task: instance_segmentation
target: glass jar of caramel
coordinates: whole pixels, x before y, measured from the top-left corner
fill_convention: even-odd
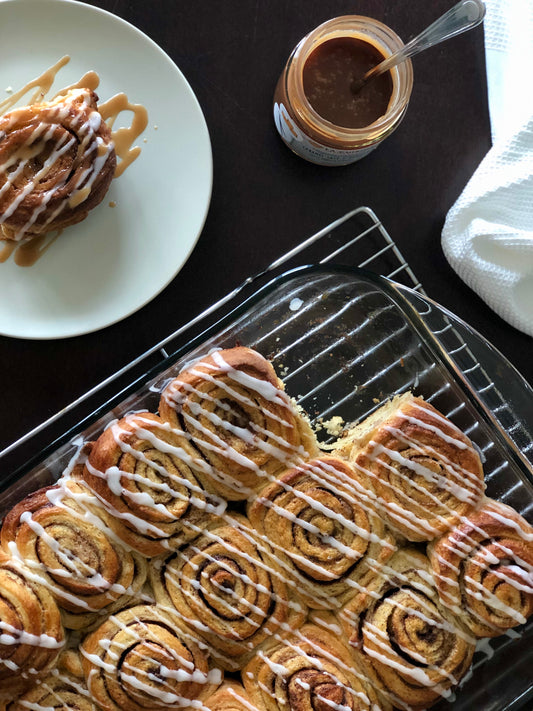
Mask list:
[[[354,91],[354,83],[371,68],[403,46],[402,40],[387,26],[373,19],[355,15],[333,18],[319,26],[300,41],[291,54],[276,87],[274,99],[274,121],[281,138],[294,153],[310,161],[322,165],[345,165],[359,160],[379,145],[400,123],[407,108],[413,84],[413,73],[411,61],[407,60],[365,84],[359,91]]]

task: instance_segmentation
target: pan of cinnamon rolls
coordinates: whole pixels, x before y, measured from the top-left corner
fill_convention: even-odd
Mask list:
[[[29,494],[5,514],[0,533],[0,707],[8,711],[66,709],[85,711],[141,711],[184,708],[226,711],[421,711],[453,696],[470,673],[479,642],[518,631],[533,613],[533,528],[515,509],[486,496],[483,463],[477,447],[457,425],[423,398],[409,392],[385,401],[373,414],[346,429],[330,448],[322,447],[305,413],[296,405],[268,359],[249,347],[218,349],[191,361],[164,383],[156,409],[133,411],[111,421],[81,452],[56,483]]]

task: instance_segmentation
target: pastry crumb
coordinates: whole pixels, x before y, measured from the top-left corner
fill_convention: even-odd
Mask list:
[[[109,203],[109,207],[113,208],[116,207],[116,202],[114,201],[110,201]]]
[[[319,419],[315,426],[315,431],[325,430],[328,435],[337,437],[340,436],[344,428],[345,421],[341,416],[337,415],[332,417],[328,420]]]

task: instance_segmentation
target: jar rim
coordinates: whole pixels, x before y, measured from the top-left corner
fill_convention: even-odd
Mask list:
[[[390,27],[375,19],[359,15],[345,15],[333,18],[321,24],[305,36],[295,47],[288,60],[285,74],[286,94],[298,98],[296,104],[291,101],[292,107],[300,120],[319,134],[325,134],[339,142],[362,145],[370,144],[382,139],[394,130],[405,113],[410,97],[413,84],[412,60],[408,59],[390,70],[393,82],[393,88],[387,111],[368,126],[353,128],[340,126],[324,118],[312,106],[308,100],[303,88],[303,66],[314,49],[329,39],[345,36],[357,37],[374,45],[385,58],[405,45],[403,41]]]

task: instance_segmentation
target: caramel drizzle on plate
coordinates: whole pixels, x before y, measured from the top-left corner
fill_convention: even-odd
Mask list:
[[[98,106],[99,113],[111,129],[117,161],[114,177],[119,178],[141,153],[141,148],[133,144],[148,125],[148,114],[145,105],[131,103],[125,93],[119,93]],[[0,103],[0,116],[8,112],[24,99],[25,104],[37,104],[44,101],[61,69],[69,63],[71,57],[66,55],[40,75],[29,82]],[[6,241],[0,244],[0,264],[7,261],[12,255],[16,265],[26,267],[35,264],[55,241],[61,232],[57,231],[44,235],[38,235],[13,243]],[[91,70],[85,73],[77,82],[62,89],[54,95],[53,99],[72,89],[85,88],[95,91],[101,82],[97,72]],[[122,112],[129,112],[131,116],[129,125],[112,129],[119,116]],[[0,226],[0,241],[3,231]]]

